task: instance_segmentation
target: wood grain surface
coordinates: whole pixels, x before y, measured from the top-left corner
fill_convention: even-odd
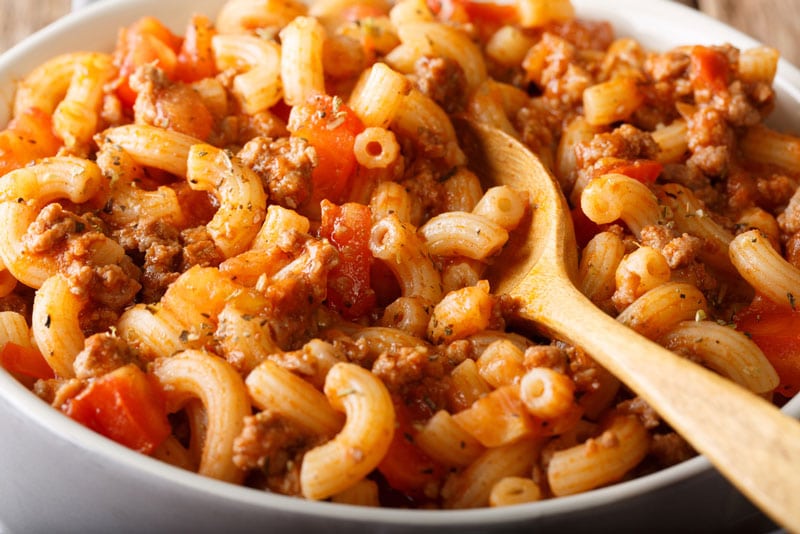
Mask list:
[[[784,57],[796,65],[800,64],[800,47],[797,46],[796,21],[800,19],[800,0],[682,0],[686,3],[693,4],[707,13],[734,26],[755,38],[780,50]],[[29,34],[41,28],[69,11],[72,3],[70,0],[0,0],[0,53]]]

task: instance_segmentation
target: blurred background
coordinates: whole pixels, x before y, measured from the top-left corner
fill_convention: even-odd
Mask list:
[[[800,48],[797,37],[796,21],[800,19],[800,0],[676,0],[701,10],[741,30],[762,42],[780,50],[784,58],[796,65],[800,65]],[[69,12],[73,5],[86,4],[89,0],[0,0],[0,52],[8,48],[29,34]]]

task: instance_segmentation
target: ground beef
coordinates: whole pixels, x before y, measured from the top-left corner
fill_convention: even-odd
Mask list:
[[[644,246],[649,246],[658,250],[663,254],[670,268],[675,269],[686,266],[694,260],[697,254],[702,247],[704,242],[702,239],[685,233],[678,236],[668,227],[660,225],[645,226],[641,232],[641,244]]]
[[[260,176],[272,202],[288,208],[295,209],[304,203],[310,196],[312,184],[311,175],[318,162],[316,152],[306,140],[298,137],[288,137],[275,140],[265,137],[256,137],[248,142],[237,155],[243,164],[251,168]]]
[[[70,288],[76,295],[90,300],[93,304],[87,307],[92,313],[82,315],[82,327],[89,332],[104,328],[114,321],[123,308],[130,304],[141,287],[139,281],[140,271],[126,255],[115,265],[96,265],[90,260],[97,244],[105,241],[109,238],[94,226],[95,219],[82,217],[66,210],[56,202],[44,207],[30,226],[23,239],[28,250],[35,254],[50,255],[58,258],[61,273],[69,279]]]
[[[703,173],[710,176],[720,176],[726,173],[730,164],[730,158],[733,153],[734,134],[732,129],[721,112],[708,106],[697,110],[688,120],[688,144],[691,155],[686,163],[695,166]]]
[[[723,207],[738,212],[754,205],[755,205],[758,194],[756,181],[752,174],[744,170],[733,167],[724,182],[725,199],[726,203]]]
[[[51,203],[41,210],[34,221],[28,228],[23,240],[26,249],[35,254],[48,254],[63,248],[70,236],[84,232],[86,228],[86,222],[77,215],[64,209],[60,203]]]
[[[790,199],[786,208],[777,218],[777,220],[782,231],[787,234],[797,234],[800,230],[800,187],[794,193]]]
[[[64,273],[70,281],[71,288],[74,293],[88,297],[97,305],[116,310],[121,310],[132,302],[134,297],[141,287],[138,281],[139,271],[126,257],[122,264],[98,266],[92,267],[84,264],[74,263],[69,265]]]
[[[758,193],[758,198],[756,202],[758,206],[767,210],[772,211],[788,203],[798,188],[798,180],[783,173],[777,173],[769,173],[765,176],[761,175],[756,175],[756,189]]]
[[[662,253],[665,257],[671,269],[676,269],[690,264],[704,245],[704,240],[699,238],[685,233],[680,236],[672,240],[662,249]]]
[[[553,342],[553,345],[564,351],[567,357],[567,372],[572,378],[576,385],[577,391],[594,391],[598,386],[598,382],[605,371],[581,348],[559,342]]]
[[[716,294],[721,290],[725,291],[727,287],[723,285],[721,289],[718,276],[714,273],[705,268],[705,264],[694,261],[685,266],[673,269],[671,281],[678,282],[683,282],[695,285],[706,297],[707,301],[712,303],[718,301],[723,295]]]
[[[567,372],[567,366],[568,362],[567,353],[563,348],[553,345],[535,345],[526,349],[524,353],[524,365],[527,369],[538,367],[544,367],[558,371],[562,373]]]
[[[92,266],[76,261],[68,263],[63,273],[69,281],[71,291],[80,297],[87,299],[87,305],[84,306],[79,318],[82,329],[86,334],[103,331],[115,324],[119,316],[134,300],[141,287],[139,280],[140,271],[127,256],[118,264],[114,265]]]
[[[595,135],[589,142],[579,143],[575,146],[576,161],[579,168],[586,168],[607,157],[626,159],[630,160],[639,159],[655,159],[660,150],[650,134],[628,124],[624,124],[610,132]]]
[[[275,352],[269,355],[268,359],[278,364],[283,368],[301,376],[321,390],[324,386],[325,377],[332,366],[339,362],[348,360],[340,345],[336,345],[319,339],[313,339],[296,351],[280,352]]]
[[[156,67],[154,63],[147,63],[136,70],[130,78],[131,88],[138,94],[134,106],[134,116],[137,123],[148,124],[186,134],[201,140],[206,140],[214,128],[214,120],[198,92],[189,85],[171,81],[160,68]]]
[[[539,40],[529,51],[523,63],[529,77],[529,81],[534,83],[542,94],[555,97],[559,94],[558,88],[561,79],[575,59],[576,47],[565,39],[551,32],[544,32]]]
[[[86,338],[83,350],[79,352],[74,361],[74,368],[77,379],[85,379],[99,377],[125,365],[135,362],[136,358],[126,343],[120,338],[115,335],[105,332],[92,335]]]
[[[649,225],[642,228],[641,233],[641,244],[644,246],[648,246],[660,250],[664,248],[670,240],[674,238],[676,234],[670,227],[662,225]]]
[[[414,63],[414,83],[417,89],[440,105],[448,114],[456,113],[465,109],[467,101],[467,94],[464,90],[466,83],[466,76],[460,65],[450,58],[422,56]]]
[[[403,347],[398,350],[381,354],[373,363],[372,372],[382,380],[390,391],[397,391],[410,382],[417,381],[422,378],[430,354],[421,347]]]
[[[736,81],[728,87],[728,98],[724,100],[724,104],[723,113],[729,123],[734,126],[752,126],[759,123],[762,119],[762,115],[758,108],[754,106],[740,81]]]
[[[265,307],[263,319],[268,322],[272,339],[284,350],[293,350],[298,348],[317,333],[318,324],[315,318],[315,312],[326,297],[328,273],[338,261],[338,252],[327,240],[308,239],[304,245],[303,253],[263,283],[262,291],[270,303]]]
[[[800,231],[793,234],[787,241],[785,247],[785,255],[787,260],[796,267],[800,268]],[[0,303],[2,303],[1,299]]]
[[[675,101],[685,101],[692,97],[693,89],[688,74],[691,61],[689,56],[683,49],[676,49],[660,54],[649,54],[644,64],[644,69],[651,81],[647,89],[647,102],[664,113],[665,121],[676,117],[675,112]]]
[[[38,380],[34,383],[33,390],[38,397],[59,410],[64,406],[67,401],[80,393],[86,385],[85,381],[75,378],[66,379],[60,378],[54,379]]]
[[[637,416],[646,428],[651,429],[658,427],[662,422],[656,411],[645,401],[641,397],[637,397],[622,402],[616,407],[620,412]]]
[[[428,162],[416,164],[407,169],[400,183],[412,197],[412,204],[411,223],[418,227],[430,217],[444,210],[445,196],[441,183],[439,171],[436,167]]]
[[[224,259],[204,226],[186,229],[182,231],[170,224],[159,220],[154,220],[141,225],[135,225],[123,228],[115,232],[115,238],[142,268],[141,280],[142,290],[138,301],[148,303],[157,302],[172,282],[183,272],[195,265],[205,266],[218,266]]]
[[[673,182],[684,186],[693,191],[696,197],[699,195],[698,191],[713,191],[709,178],[699,171],[698,167],[682,164],[665,164],[661,174],[661,179],[665,182]]]
[[[675,81],[686,77],[690,63],[690,57],[683,49],[675,49],[662,53],[658,53],[650,54],[645,62],[644,67],[652,80],[657,83],[664,82],[670,82],[674,85]],[[678,96],[686,96],[680,92]]]
[[[617,275],[617,283],[616,288],[611,298],[611,303],[616,311],[620,312],[626,308],[636,300],[638,296],[637,291],[640,281],[640,276],[627,271],[623,276]]]
[[[656,462],[658,466],[662,468],[677,464],[696,456],[696,452],[686,440],[675,432],[671,432],[664,434],[654,434],[651,441],[649,454]]]
[[[612,25],[606,21],[596,21],[571,19],[560,22],[552,22],[547,24],[545,28],[547,32],[560,36],[578,48],[599,51],[606,51],[615,38],[614,29]]]
[[[286,121],[267,110],[253,115],[238,116],[236,121],[238,128],[238,135],[237,140],[240,145],[244,145],[248,141],[259,136],[272,138],[285,137],[289,136]]]
[[[128,251],[136,251],[141,256],[142,274],[141,280],[142,286],[142,293],[140,300],[147,303],[158,301],[166,290],[167,286],[177,278],[182,249],[179,239],[180,233],[175,227],[161,221],[157,220],[141,226],[137,225],[121,229],[116,236],[121,245]]]
[[[205,226],[199,226],[182,230],[180,234],[180,239],[183,246],[182,259],[180,267],[181,272],[188,270],[191,267],[197,265],[205,267],[217,267],[225,258],[223,253],[219,250]]]
[[[735,216],[742,211],[748,208],[757,207],[773,212],[790,203],[797,188],[798,180],[781,172],[772,172],[768,170],[762,170],[758,172],[732,167],[724,183],[724,189],[727,202],[727,208]]]
[[[543,98],[530,99],[528,104],[519,109],[514,119],[514,124],[520,133],[522,141],[535,153],[539,156],[545,166],[553,168],[557,143],[556,133],[560,127],[562,116],[558,111],[563,108],[552,106],[550,101]]]
[[[264,474],[264,488],[278,493],[296,496],[301,496],[299,473],[303,454],[328,436],[312,437],[298,425],[270,411],[262,411],[253,416],[245,417],[243,431],[234,439],[233,452],[233,463],[242,470],[257,470]]]
[[[730,153],[729,146],[702,146],[695,148],[688,161],[689,164],[697,167],[703,172],[712,176],[719,176],[725,173],[729,165]]]

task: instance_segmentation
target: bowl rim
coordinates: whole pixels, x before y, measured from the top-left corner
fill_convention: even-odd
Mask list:
[[[173,484],[185,491],[202,493],[220,500],[236,501],[247,506],[279,510],[323,518],[399,525],[452,526],[456,525],[473,526],[478,519],[482,525],[501,524],[544,516],[564,514],[579,509],[589,509],[602,506],[673,484],[712,469],[711,464],[701,455],[656,473],[583,493],[507,507],[454,510],[358,507],[358,515],[353,515],[354,506],[321,501],[312,501],[236,485],[202,476],[124,447],[78,423],[37,397],[8,373],[0,370],[0,395],[17,414],[58,437],[111,465],[119,465],[125,470],[134,470],[153,477],[154,482]]]
[[[159,481],[176,485],[185,491],[205,493],[221,500],[234,501],[248,506],[313,516],[320,518],[411,526],[475,526],[477,521],[486,526],[592,509],[659,489],[714,470],[710,462],[703,456],[698,456],[655,473],[583,493],[508,507],[459,510],[437,510],[358,507],[358,514],[353,514],[354,506],[301,499],[240,486],[204,477],[126,448],[82,426],[37,397],[0,367],[0,395],[17,414],[76,446],[101,458],[110,465],[116,464],[152,476]],[[0,75],[11,73],[12,78],[3,83],[14,85],[15,66],[20,63],[37,64],[54,55],[47,45],[55,39],[68,37],[76,31],[110,17],[121,20],[144,14],[153,14],[148,9],[158,5],[159,0],[105,0],[67,15],[28,37],[0,55]],[[709,43],[729,42],[740,48],[760,45],[757,40],[694,9],[670,0],[616,0],[612,3],[589,0],[572,0],[580,18],[608,18],[610,14],[632,12],[634,17],[645,13],[652,17],[680,18],[687,24],[703,25]],[[800,70],[781,58],[774,86],[795,103],[800,103]],[[800,394],[784,405],[783,411],[794,417],[800,417]],[[223,0],[205,0],[204,5],[221,5]],[[5,109],[0,105],[0,121],[4,121]],[[616,23],[612,21],[616,34],[621,36]]]

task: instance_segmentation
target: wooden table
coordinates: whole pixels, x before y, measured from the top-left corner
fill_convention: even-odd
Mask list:
[[[783,56],[796,65],[800,65],[800,48],[795,27],[800,16],[800,0],[681,0],[685,3],[693,4],[705,12],[726,22],[765,43],[774,46],[782,52]],[[68,12],[71,5],[71,0],[0,0],[0,51],[4,50],[29,34]]]

